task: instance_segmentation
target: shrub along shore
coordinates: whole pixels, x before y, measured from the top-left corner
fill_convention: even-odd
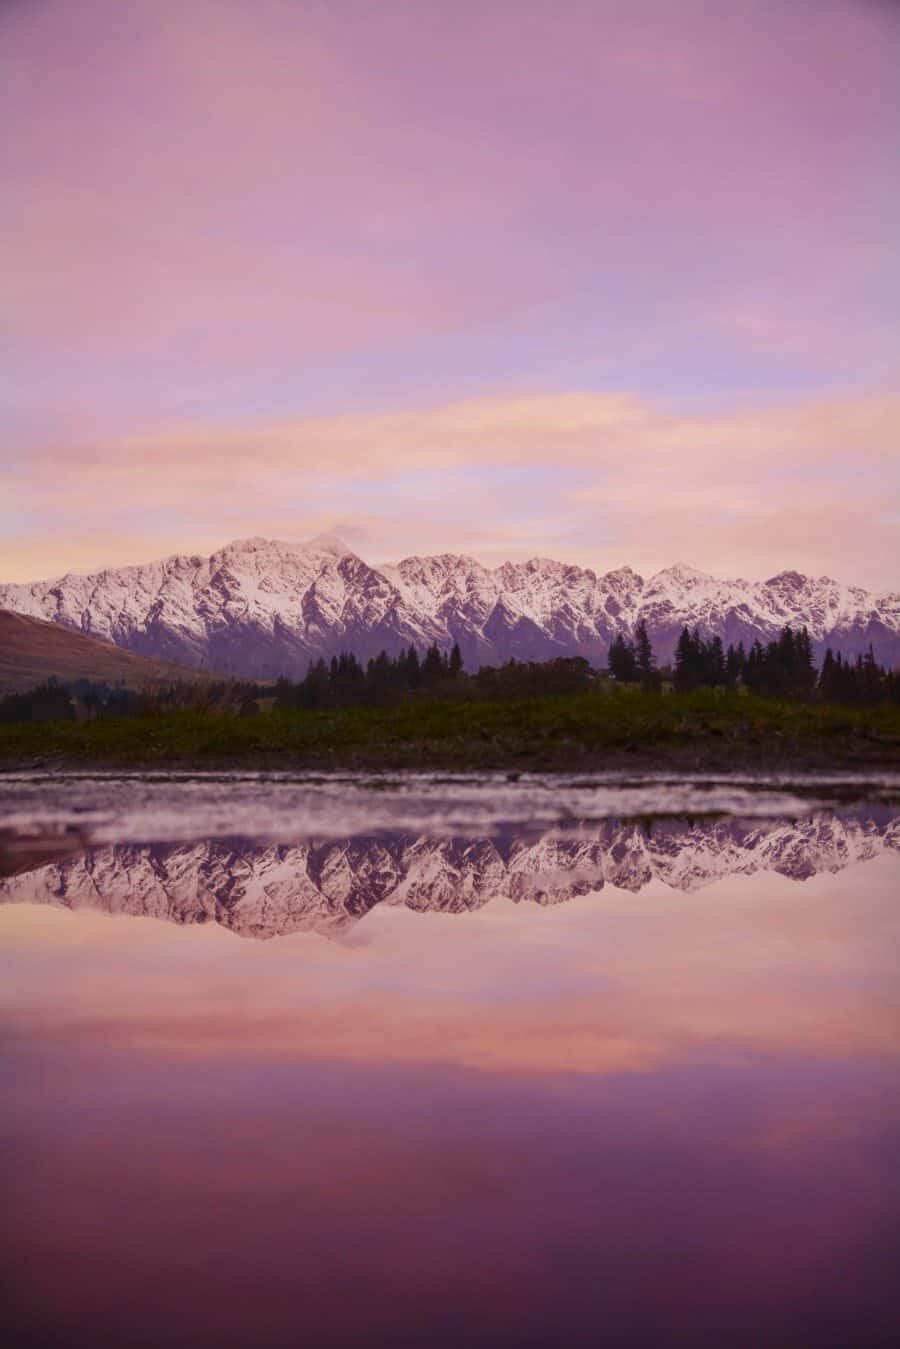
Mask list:
[[[527,697],[446,699],[423,696],[386,706],[354,705],[331,709],[274,708],[251,716],[215,708],[158,712],[154,715],[104,716],[89,720],[23,721],[0,726],[0,768],[213,768],[504,771],[682,770],[687,771],[801,771],[805,769],[900,769],[900,708],[893,701],[849,707],[819,702],[768,698],[729,689],[702,689],[686,693],[630,689],[607,682],[583,692]]]

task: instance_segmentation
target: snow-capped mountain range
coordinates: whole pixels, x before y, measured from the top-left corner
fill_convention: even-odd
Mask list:
[[[215,922],[243,937],[263,939],[307,930],[336,935],[358,922],[379,903],[401,905],[417,911],[459,913],[479,908],[498,896],[547,906],[600,890],[606,885],[636,893],[654,880],[689,894],[730,875],[770,871],[799,881],[873,858],[887,850],[900,851],[900,818],[866,818],[822,812],[796,822],[722,820],[703,825],[675,819],[658,822],[650,830],[634,822],[611,820],[579,837],[515,832],[504,838],[442,838],[401,834],[304,841],[289,845],[204,841],[187,844],[117,845],[97,848],[0,880],[0,902],[25,902],[151,917],[183,924]]]
[[[878,660],[891,665],[900,662],[900,592],[875,595],[857,587],[787,571],[762,582],[720,580],[679,563],[645,579],[627,566],[601,575],[588,569],[540,558],[488,568],[471,557],[453,554],[408,558],[391,565],[370,566],[335,537],[320,536],[302,545],[255,538],[232,542],[209,557],[176,555],[156,562],[35,583],[0,585],[0,607],[65,625],[137,653],[225,673],[264,678],[305,673],[310,658],[351,650],[361,659],[408,645],[448,647],[458,641],[468,669],[514,658],[541,660],[563,655],[584,655],[594,664],[605,664],[609,644],[619,632],[631,635],[638,620],[645,620],[659,662],[668,661],[684,624],[730,642],[772,639],[787,624],[808,626],[819,657],[828,645],[852,655],[873,644]]]

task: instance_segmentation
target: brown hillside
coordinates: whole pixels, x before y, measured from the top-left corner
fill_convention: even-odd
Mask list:
[[[123,650],[104,640],[73,631],[56,624],[0,609],[0,695],[28,690],[52,676],[62,681],[84,678],[132,687],[141,687],[180,680],[203,680],[210,675],[174,663],[145,658]]]

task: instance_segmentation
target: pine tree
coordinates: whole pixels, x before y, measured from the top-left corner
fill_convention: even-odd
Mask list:
[[[755,693],[762,692],[765,678],[766,655],[760,641],[757,637],[752,644],[747,657],[745,672],[745,681],[749,689]]]
[[[620,682],[633,682],[637,677],[637,671],[634,647],[631,643],[626,641],[622,634],[618,634],[609,648],[608,659],[608,668],[613,678]]]
[[[886,676],[886,671],[879,666],[875,658],[871,642],[862,660],[862,675],[860,692],[863,700],[868,703],[879,701],[882,689],[882,681]]]
[[[421,681],[427,687],[435,686],[445,674],[445,666],[437,645],[433,644],[427,651],[421,669]]]
[[[637,677],[644,685],[651,685],[656,679],[655,661],[645,621],[641,619],[638,623],[635,630],[635,657]]]
[[[726,673],[725,656],[720,635],[715,635],[708,646],[708,682],[714,686],[720,686],[726,683]]]
[[[676,645],[674,661],[674,685],[677,691],[682,692],[694,687],[694,666],[695,662],[692,638],[686,625],[682,630]]]
[[[736,649],[731,643],[727,652],[725,666],[725,681],[727,686],[736,687],[739,681],[744,679],[746,664],[746,655],[742,641]]]
[[[808,629],[805,624],[796,636],[795,641],[796,678],[798,689],[807,692],[815,688],[816,682],[816,670],[813,656],[812,643]]]
[[[410,645],[402,667],[402,682],[409,688],[416,688],[420,685],[421,672],[419,656],[415,646]]]

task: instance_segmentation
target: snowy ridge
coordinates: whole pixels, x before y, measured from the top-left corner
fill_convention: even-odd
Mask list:
[[[335,935],[351,927],[379,903],[402,905],[420,912],[462,912],[479,908],[497,896],[549,906],[611,886],[636,893],[655,880],[689,894],[730,875],[771,871],[799,881],[873,858],[887,849],[900,850],[900,817],[883,821],[819,812],[799,822],[721,821],[701,826],[670,819],[648,828],[614,819],[578,838],[518,833],[503,839],[433,838],[402,834],[304,842],[291,845],[215,843],[102,846],[0,881],[0,902],[26,902],[151,917],[183,924],[215,922],[244,937],[262,939],[308,930]]]
[[[787,570],[762,582],[720,580],[679,563],[645,579],[626,566],[599,576],[591,570],[540,558],[490,569],[469,557],[453,554],[407,558],[396,564],[372,567],[333,536],[321,536],[301,545],[256,538],[233,542],[207,558],[179,555],[152,563],[31,584],[0,585],[0,606],[106,639],[136,653],[240,675],[267,677],[304,674],[310,659],[352,649],[361,659],[410,644],[449,646],[458,641],[468,669],[511,658],[542,660],[561,655],[583,655],[597,665],[605,662],[609,644],[619,632],[629,635],[643,618],[660,661],[670,660],[678,634],[685,624],[730,642],[772,639],[786,623],[808,626],[819,657],[828,644],[852,655],[873,644],[878,659],[889,664],[900,663],[900,593],[877,595],[825,578],[814,579]]]

